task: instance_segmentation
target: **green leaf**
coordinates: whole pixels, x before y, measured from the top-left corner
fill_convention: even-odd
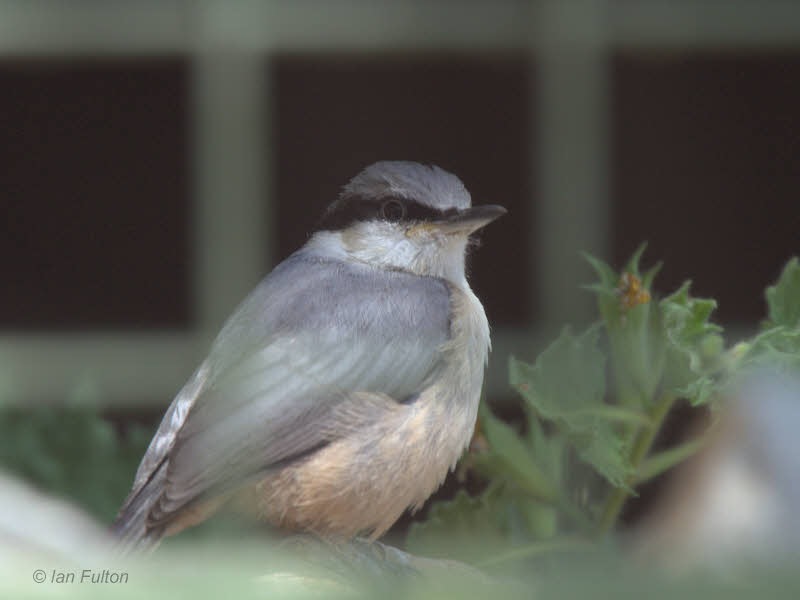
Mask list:
[[[566,488],[569,471],[570,446],[574,446],[576,441],[573,435],[572,440],[562,431],[555,428],[551,431],[546,433],[541,421],[533,409],[526,405],[528,416],[528,423],[526,439],[535,460],[541,467],[543,471],[559,492],[560,496],[555,505],[561,515],[567,518],[571,524],[584,531],[591,530],[590,521],[582,508],[573,504],[569,498],[570,494]],[[541,525],[534,527],[530,522],[528,509],[522,506],[521,510],[525,513],[529,523],[529,529],[539,538],[544,537]],[[530,499],[528,505],[533,506],[533,510],[538,510],[541,504],[534,499]],[[539,514],[540,519],[547,519],[546,515]]]
[[[677,291],[662,300],[659,305],[663,315],[663,324],[668,347],[668,362],[665,372],[665,386],[677,395],[689,399],[694,406],[706,403],[714,391],[715,383],[711,376],[716,367],[716,360],[722,351],[724,344],[718,333],[722,328],[708,321],[717,303],[711,299],[694,298],[689,295],[690,281],[686,281]]]
[[[624,410],[620,411],[604,402],[605,386],[605,358],[598,346],[598,328],[592,328],[577,337],[566,327],[560,337],[541,354],[533,366],[512,357],[510,361],[510,382],[522,395],[530,409],[543,418],[554,421],[576,447],[580,457],[615,486],[621,486],[631,469],[625,454],[625,445],[610,423],[623,417],[629,418],[636,413]]]
[[[597,297],[599,311],[606,323],[618,321],[621,315],[619,304],[619,298],[618,287],[620,278],[619,274],[603,261],[588,254],[583,255],[596,272],[600,281],[597,283],[583,286],[583,288],[591,291],[595,293]]]
[[[546,539],[551,538],[557,533],[558,527],[558,515],[557,508],[552,505],[542,503],[530,498],[519,499],[518,508],[532,537],[536,539]]]
[[[699,342],[703,341],[708,335],[722,331],[721,327],[707,321],[718,304],[712,299],[706,299],[690,297],[689,292],[691,281],[687,281],[675,292],[661,301],[660,305],[664,315],[663,320],[668,339],[676,346],[684,350],[694,352],[698,349]],[[700,359],[699,351],[696,357]]]
[[[733,369],[734,373],[740,375],[753,370],[765,368],[794,372],[800,370],[800,328],[794,329],[780,326],[766,330],[755,337],[749,344],[742,343],[733,348],[736,353]]]
[[[645,289],[650,290],[652,287],[653,282],[655,278],[660,271],[663,266],[663,262],[659,261],[645,273],[642,277],[642,284]]]
[[[593,434],[584,444],[578,444],[579,457],[589,464],[615,487],[629,489],[626,480],[633,470],[629,460],[629,445],[608,425],[597,426]]]
[[[694,380],[682,388],[676,389],[675,394],[682,398],[688,399],[692,406],[701,406],[707,404],[716,390],[716,382],[711,376],[703,375]]]
[[[607,264],[590,256],[585,256],[599,274],[601,282],[586,287],[596,293],[599,310],[608,333],[611,350],[615,392],[619,403],[631,408],[646,409],[655,399],[656,390],[662,375],[665,357],[665,345],[659,311],[650,300],[650,288],[662,264],[657,264],[641,275],[639,263],[647,244],[642,244],[627,262],[621,273],[616,273]]]
[[[559,521],[557,509],[551,505],[541,503],[504,484],[494,484],[478,497],[472,497],[460,489],[452,500],[433,502],[426,521],[412,523],[406,539],[406,551],[430,557],[443,557],[486,566],[532,556],[537,553],[526,551],[538,540],[542,541],[551,540],[558,533]],[[516,548],[521,548],[521,556],[517,557]]]
[[[530,408],[527,412],[527,427],[526,442],[537,464],[541,465],[543,472],[556,489],[561,489],[563,480],[568,441],[565,435],[559,431],[555,431],[549,434],[545,433],[540,420]]]
[[[624,271],[631,273],[641,279],[641,276],[639,268],[639,262],[648,244],[646,241],[640,244],[626,264]]]
[[[613,292],[617,285],[618,279],[617,273],[605,262],[587,253],[583,253],[584,260],[587,260],[594,269],[600,279],[600,283],[597,288]]]
[[[5,468],[35,484],[46,492],[66,497],[80,505],[104,521],[111,521],[129,490],[137,466],[153,432],[138,426],[131,426],[124,437],[117,436],[110,424],[102,419],[91,406],[58,407],[38,406],[28,408],[10,407],[0,410],[0,468]]]
[[[771,323],[776,326],[783,326],[791,329],[800,327],[800,262],[797,257],[793,257],[785,266],[776,284],[767,288],[765,294],[768,306],[768,313]]]
[[[482,404],[480,416],[483,429],[489,444],[489,452],[475,457],[476,466],[489,464],[494,475],[503,474],[507,479],[526,491],[530,495],[546,502],[554,502],[558,497],[558,489],[548,475],[537,462],[535,457],[522,438],[509,426],[492,415],[488,407]]]
[[[412,553],[432,557],[443,557],[460,560],[470,563],[478,562],[492,556],[501,545],[507,546],[507,533],[502,525],[504,520],[502,490],[495,488],[476,498],[470,497],[464,490],[459,490],[451,501],[441,501],[432,503],[426,522],[413,522],[406,537],[406,550]]]
[[[604,406],[603,398],[605,391],[605,358],[597,345],[599,332],[594,328],[579,336],[575,336],[565,327],[560,337],[542,352],[533,366],[511,357],[510,362],[510,382],[522,395],[531,408],[544,418],[562,423],[568,430],[584,432],[595,426],[600,419],[591,409]]]

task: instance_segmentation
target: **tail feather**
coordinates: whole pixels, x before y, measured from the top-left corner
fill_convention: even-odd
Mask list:
[[[160,466],[147,483],[135,493],[128,497],[111,527],[111,533],[116,538],[115,549],[120,555],[125,555],[135,552],[147,552],[155,550],[163,536],[164,526],[148,527],[148,520],[151,510],[164,490],[166,479],[166,460]]]

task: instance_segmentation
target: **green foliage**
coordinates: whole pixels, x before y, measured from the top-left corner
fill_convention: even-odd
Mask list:
[[[737,344],[730,353],[729,360],[739,373],[767,367],[783,371],[800,371],[800,262],[796,257],[787,263],[777,283],[767,288],[765,294],[768,307],[768,318],[764,323],[761,332],[751,341]]]
[[[660,302],[665,335],[668,342],[667,354],[668,362],[665,372],[665,382],[670,393],[689,400],[695,405],[705,404],[711,397],[714,383],[711,376],[717,367],[715,360],[722,351],[722,339],[719,334],[723,328],[707,322],[717,303],[713,300],[693,298],[689,296],[690,281],[686,281],[680,289]]]
[[[604,402],[605,385],[605,357],[598,347],[599,328],[591,328],[579,336],[574,336],[566,327],[560,337],[541,354],[533,366],[511,357],[510,362],[510,382],[521,394],[530,409],[541,418],[555,422],[579,450],[581,457],[613,484],[622,486],[631,469],[626,459],[624,445],[616,439],[611,426],[615,419],[642,419],[642,416],[621,407],[612,407]]]
[[[767,288],[765,294],[768,305],[768,315],[771,325],[785,327],[789,329],[797,329],[800,325],[800,303],[798,299],[800,295],[800,262],[795,256],[784,268],[777,284]]]
[[[409,532],[407,542],[408,548],[424,548],[428,556],[449,558],[475,563],[481,559],[488,548],[500,548],[506,545],[510,535],[509,523],[507,517],[508,512],[514,509],[508,502],[509,497],[493,491],[474,499],[463,491],[459,491],[451,502],[433,505],[424,526],[414,522]],[[477,539],[481,539],[481,548],[473,542]]]
[[[35,408],[11,407],[0,407],[0,467],[18,475],[35,484],[44,491],[62,496],[76,502],[105,523],[112,520],[130,488],[137,465],[153,432],[141,427],[131,427],[124,438],[117,436],[110,424],[102,419],[93,408],[40,406]]]
[[[476,468],[486,473],[501,474],[507,480],[513,482],[533,498],[549,502],[555,500],[557,491],[551,480],[552,470],[547,470],[548,465],[538,463],[539,458],[534,451],[536,440],[527,439],[520,436],[509,426],[492,415],[485,406],[481,407],[482,412],[481,421],[491,450],[476,457]]]
[[[691,296],[689,282],[660,298],[652,290],[660,265],[641,271],[642,245],[619,272],[594,257],[585,257],[597,273],[597,281],[587,287],[597,300],[598,321],[589,328],[576,333],[568,327],[531,363],[512,357],[509,363],[509,381],[520,397],[526,419],[517,427],[499,420],[484,402],[479,413],[483,449],[470,453],[466,463],[488,483],[484,492],[474,498],[461,491],[452,501],[434,504],[426,521],[412,525],[406,545],[414,553],[458,559],[493,568],[534,556],[544,558],[556,552],[585,552],[586,546],[612,529],[624,503],[641,483],[673,467],[702,447],[702,437],[653,454],[651,444],[673,403],[682,399],[694,406],[720,403],[732,381],[757,369],[800,371],[800,263],[796,257],[789,261],[777,282],[765,291],[768,311],[760,333],[728,348],[721,328],[710,321],[716,301]],[[82,406],[21,408],[0,406],[0,466],[35,483],[44,490],[71,499],[107,523],[113,518],[127,492],[152,431],[132,426],[122,437],[90,407]]]
[[[509,384],[520,393],[526,417],[520,432],[496,418],[484,403],[479,414],[487,448],[469,455],[467,463],[490,483],[487,490],[476,499],[460,494],[455,501],[436,504],[429,522],[415,525],[408,539],[411,550],[424,553],[435,547],[434,540],[473,525],[481,537],[508,543],[504,556],[533,556],[538,548],[574,547],[575,539],[588,540],[601,537],[613,528],[625,501],[641,482],[660,474],[692,455],[702,446],[702,437],[652,454],[651,445],[674,401],[682,399],[694,406],[719,403],[733,381],[754,369],[800,370],[800,264],[796,258],[789,261],[777,283],[766,290],[769,316],[760,334],[727,350],[721,327],[709,321],[717,302],[691,296],[689,280],[660,300],[651,290],[661,264],[641,272],[642,244],[619,273],[595,257],[587,256],[599,280],[585,287],[596,295],[599,320],[585,331],[575,334],[568,328],[530,364],[513,357],[509,361]],[[450,555],[481,563],[475,556],[464,556],[455,543]],[[484,555],[483,564],[498,562]]]

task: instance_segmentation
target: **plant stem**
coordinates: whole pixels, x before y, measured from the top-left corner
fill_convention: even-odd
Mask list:
[[[649,480],[654,478],[692,456],[704,446],[706,441],[705,437],[692,440],[651,456],[641,463],[640,467],[636,475],[635,483],[637,486]]]
[[[596,550],[596,547],[587,540],[577,539],[555,539],[535,542],[522,546],[492,557],[474,565],[481,568],[514,560],[519,560],[556,552],[575,552],[582,551],[584,552]]]
[[[586,514],[570,502],[562,498],[557,506],[563,513],[569,519],[587,535],[590,535],[593,528],[593,524]]]
[[[663,394],[649,412],[651,426],[641,428],[635,440],[630,456],[630,461],[633,473],[628,479],[625,486],[616,488],[610,493],[597,524],[595,532],[598,536],[605,535],[614,525],[630,493],[630,487],[636,483],[636,474],[640,465],[648,453],[664,419],[675,401],[675,397],[670,394]]]

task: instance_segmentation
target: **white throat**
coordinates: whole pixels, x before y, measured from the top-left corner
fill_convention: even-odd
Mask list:
[[[357,224],[343,231],[317,231],[304,247],[322,256],[343,260],[360,262],[382,269],[399,269],[419,275],[443,278],[463,288],[468,289],[465,273],[465,256],[467,241],[467,235],[447,235],[432,231],[424,232],[411,236],[394,224],[375,222]]]

